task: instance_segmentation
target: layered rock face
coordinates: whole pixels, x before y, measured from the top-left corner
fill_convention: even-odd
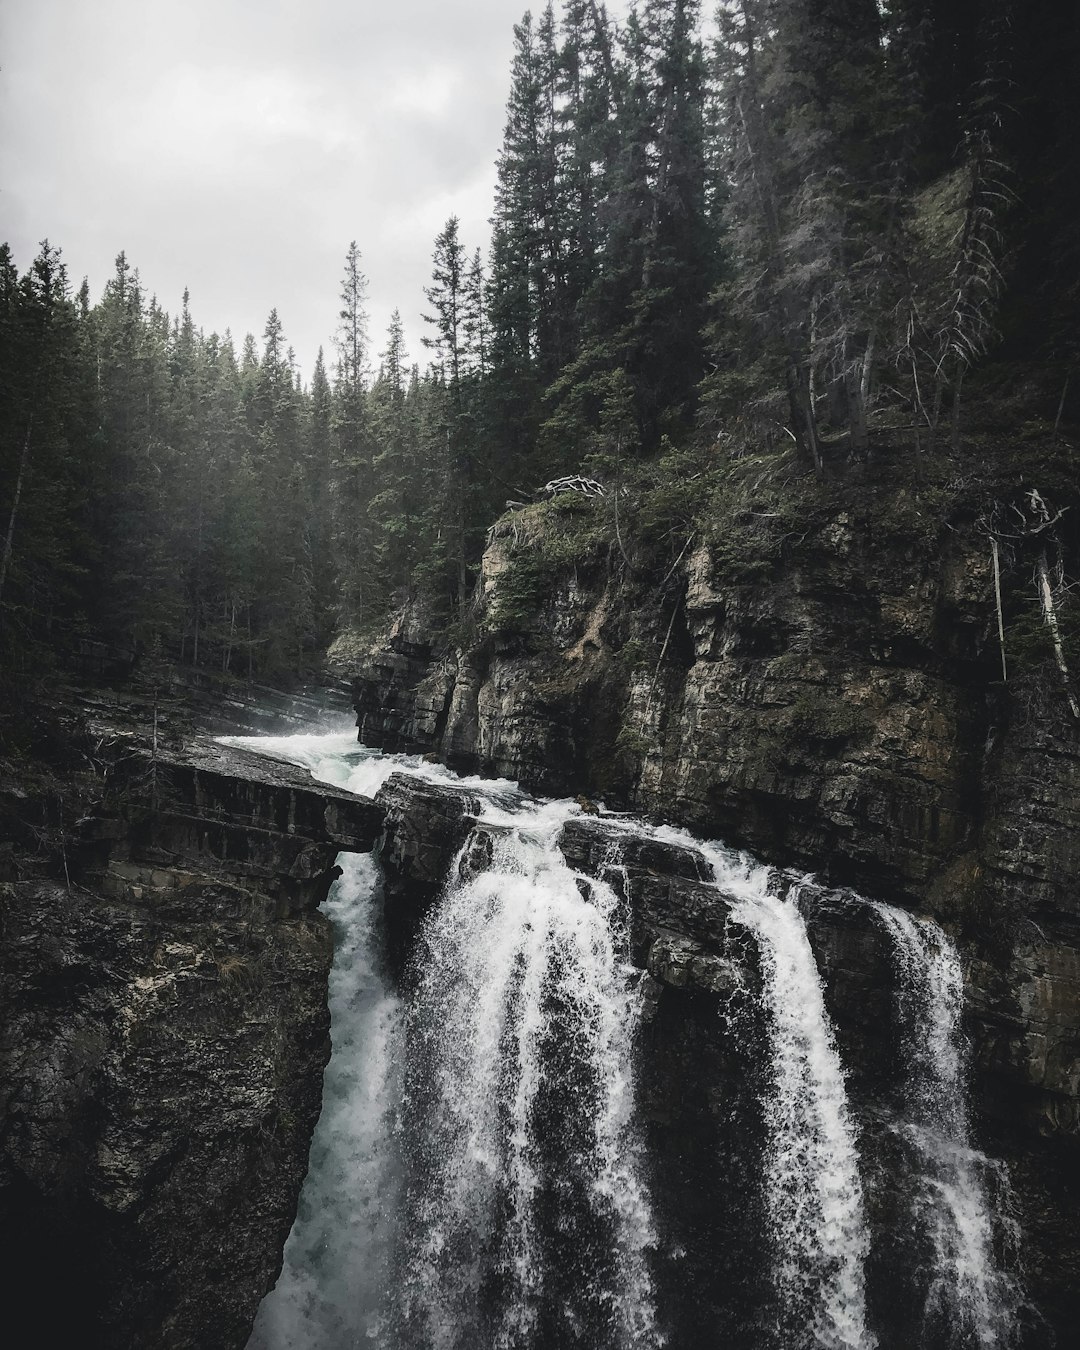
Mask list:
[[[588,899],[593,877],[616,889],[633,962],[642,971],[643,1019],[637,1034],[637,1102],[647,1144],[652,1209],[659,1237],[653,1267],[656,1308],[673,1345],[772,1345],[790,1307],[776,1300],[774,1226],[778,1219],[763,1180],[779,1124],[771,1106],[774,1056],[801,1053],[792,1042],[777,1043],[770,945],[757,937],[736,888],[716,878],[706,857],[690,844],[645,834],[617,821],[580,815],[565,821],[557,844]],[[911,1108],[904,1087],[908,1054],[898,1008],[909,978],[875,907],[851,893],[831,891],[771,868],[767,886],[773,895],[796,888],[846,1071],[846,1095],[858,1124],[860,1160],[872,1237],[866,1271],[867,1313],[882,1350],[964,1342],[972,1330],[935,1328],[930,1281],[952,1278],[927,1246],[926,1211],[918,1197],[919,1145],[904,1123]],[[437,900],[440,879],[485,872],[507,825],[478,819],[468,793],[404,776],[390,779],[378,798],[389,814],[383,852],[388,923],[403,949],[410,949],[425,911]],[[1034,1208],[1027,1154],[1012,1155],[1025,1207],[1025,1294],[1002,1299],[1001,1318],[1016,1316],[1016,1335],[999,1328],[1003,1343],[1024,1350],[1045,1350],[1071,1323],[1070,1243]],[[794,1148],[808,1168],[837,1165],[822,1137]],[[988,1204],[1008,1210],[1008,1194],[989,1182]],[[815,1220],[789,1199],[804,1239]],[[998,1252],[1004,1270],[1016,1272],[1016,1252]],[[808,1080],[784,1079],[791,1090],[805,1091]],[[981,1223],[977,1209],[967,1209],[966,1222]],[[806,1178],[795,1162],[791,1182]]]
[[[259,1299],[275,1280],[307,1162],[308,1143],[320,1109],[322,1068],[330,1052],[326,990],[333,945],[328,923],[316,910],[333,879],[338,850],[370,850],[381,827],[381,812],[355,798],[318,787],[303,772],[204,743],[182,753],[120,740],[103,752],[100,740],[86,742],[106,779],[65,780],[60,808],[69,813],[61,875],[35,874],[30,845],[49,798],[7,784],[4,803],[16,846],[0,896],[0,1188],[5,1306],[12,1325],[33,1326],[40,1343],[110,1347],[223,1347],[244,1345]],[[50,1279],[58,1285],[55,1300],[40,1298]]]
[[[525,616],[497,617],[507,575],[546,527],[542,511],[533,507],[496,525],[482,567],[485,611],[476,640],[459,650],[439,644],[416,613],[407,613],[361,672],[354,688],[362,740],[392,749],[434,751],[454,767],[511,778],[545,794],[588,794],[686,827],[937,918],[961,947],[967,987],[967,1025],[974,1051],[973,1094],[982,1142],[1010,1160],[1029,1237],[1031,1278],[1059,1308],[1069,1305],[1067,1272],[1080,1270],[1080,1247],[1065,1218],[1080,1186],[1080,740],[1052,666],[1036,680],[1015,667],[1002,686],[990,543],[969,516],[946,529],[921,522],[889,534],[843,509],[815,521],[761,574],[746,581],[717,543],[690,545],[663,588],[651,590],[597,561],[564,566]],[[819,944],[841,976],[830,984],[843,1036],[873,1045],[871,1009],[882,987],[865,926],[842,921]],[[1038,624],[1012,602],[1005,634]]]

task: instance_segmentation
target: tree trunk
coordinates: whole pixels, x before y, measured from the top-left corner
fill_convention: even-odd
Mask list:
[[[1049,571],[1045,551],[1040,556],[1037,566],[1037,577],[1044,618],[1051,635],[1057,664],[1073,718],[1080,722],[1080,706],[1073,691],[1069,672],[1063,648],[1049,577]]]
[[[1058,435],[1071,377],[1070,371],[1065,378],[1061,395],[1058,406],[1052,433],[1055,437]],[[1071,445],[1070,447],[1070,458],[1071,456]]]
[[[1002,669],[1003,682],[1007,682],[1007,670],[1000,581],[999,550],[996,538],[991,537],[991,545],[997,620]]]
[[[864,420],[869,403],[871,392],[873,364],[876,346],[876,329],[871,327],[868,337],[861,367],[859,382],[859,393]]]
[[[853,370],[848,381],[848,419],[851,441],[851,454],[865,460],[868,448],[868,433],[865,402],[863,398],[861,381],[857,379]]]
[[[2,601],[2,595],[12,553],[13,538],[23,486],[29,458],[33,420],[33,413],[31,412],[28,419],[26,433],[22,448],[14,495],[5,540],[2,558],[0,562],[0,601]]]
[[[960,452],[961,404],[961,397],[964,374],[964,369],[962,365],[958,371],[953,393],[952,422],[951,432],[953,452]]]
[[[230,615],[231,607],[231,617],[227,637],[223,644],[222,663],[222,674],[228,674],[231,658],[235,629],[235,599],[230,603],[229,597],[225,598],[224,605],[223,620]]]
[[[936,443],[937,431],[940,419],[945,387],[943,377],[939,374],[935,383],[932,409],[929,421],[928,452],[933,453]]]
[[[800,369],[793,354],[789,354],[787,373],[788,393],[797,444],[802,452],[809,457],[816,472],[821,475],[823,469],[816,429],[816,423],[809,395],[808,371]]]

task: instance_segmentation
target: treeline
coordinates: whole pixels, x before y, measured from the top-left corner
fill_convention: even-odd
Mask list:
[[[7,392],[2,409],[0,623],[8,663],[93,635],[238,674],[279,674],[314,662],[334,632],[367,632],[418,590],[449,620],[467,608],[486,528],[508,499],[525,499],[550,476],[585,469],[607,479],[691,445],[720,464],[751,451],[786,450],[809,472],[865,454],[882,428],[898,429],[918,449],[962,450],[969,376],[992,356],[1036,416],[1061,416],[1080,347],[1080,184],[1074,142],[1080,118],[1080,9],[1050,0],[724,0],[703,29],[699,0],[646,0],[619,26],[595,0],[568,0],[518,24],[488,254],[467,246],[453,217],[436,238],[428,297],[427,371],[410,362],[397,318],[380,349],[369,343],[360,250],[348,250],[334,358],[303,387],[274,313],[259,346],[201,333],[187,309],[171,317],[146,296],[123,254],[100,302],[70,292],[59,253],[47,245],[24,277],[0,257],[0,354]]]
[[[436,241],[430,300],[434,352],[448,396],[452,517],[447,519],[458,564],[447,568],[447,585],[463,599],[485,525],[504,502],[557,474],[589,466],[609,479],[631,464],[693,442],[723,458],[786,445],[809,471],[822,469],[823,457],[864,459],[876,431],[899,430],[919,451],[962,444],[965,378],[991,354],[1006,362],[1032,413],[1054,415],[1080,351],[1080,185],[1074,143],[1080,105],[1080,10],[1048,1],[982,0],[946,5],[927,0],[723,0],[705,38],[698,0],[646,0],[618,27],[593,0],[569,0],[517,25],[511,89],[498,171],[490,254],[469,253],[452,218]]]
[[[230,336],[208,335],[196,326],[185,294],[180,314],[170,317],[144,289],[123,253],[98,303],[91,305],[86,284],[73,296],[59,251],[46,242],[25,275],[18,276],[7,245],[0,247],[0,366],[5,376],[0,413],[0,501],[4,504],[0,592],[0,635],[5,675],[24,673],[100,644],[134,664],[152,654],[235,675],[273,678],[318,666],[335,630],[373,623],[375,604],[410,577],[422,539],[411,525],[427,492],[422,462],[438,466],[445,441],[441,382],[408,367],[397,317],[375,383],[368,380],[361,276],[354,244],[347,256],[336,369],[330,378],[321,351],[309,387],[304,388],[276,312],[270,313],[260,347],[250,335],[237,353]],[[377,539],[368,523],[377,517],[386,521]]]

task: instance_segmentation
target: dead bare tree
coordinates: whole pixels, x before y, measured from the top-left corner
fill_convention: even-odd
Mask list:
[[[1038,537],[1040,546],[1034,566],[1034,581],[1044,624],[1049,634],[1057,668],[1072,718],[1080,723],[1080,708],[1065,650],[1056,595],[1064,589],[1064,570],[1060,561],[1052,566],[1048,541],[1056,542],[1052,530],[1069,508],[1052,509],[1036,487],[1025,493],[1025,508],[1013,506],[1009,515],[1010,531],[1001,527],[996,510],[984,528],[991,541],[999,640],[1001,651],[1003,679],[1007,679],[1004,630],[999,567],[999,540],[1007,538],[1019,543]]]

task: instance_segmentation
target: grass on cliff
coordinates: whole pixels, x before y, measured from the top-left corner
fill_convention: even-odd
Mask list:
[[[509,563],[496,580],[494,600],[485,619],[489,632],[515,632],[529,629],[560,580],[580,568],[594,568],[602,564],[607,547],[601,502],[576,494],[566,494],[547,501],[536,503],[502,518],[498,533]]]
[[[545,626],[537,620],[555,590],[576,572],[592,582],[602,565],[623,593],[622,607],[668,607],[687,582],[686,564],[703,545],[708,550],[711,587],[749,589],[797,577],[801,560],[818,568],[833,558],[838,586],[856,585],[867,595],[918,584],[938,574],[948,552],[969,560],[990,556],[990,529],[1011,517],[1033,486],[1061,516],[1050,533],[1019,541],[1001,537],[1002,588],[1011,689],[1028,706],[1037,695],[1057,698],[1062,685],[1036,592],[1032,571],[1039,551],[1049,546],[1066,657],[1074,677],[1080,677],[1080,519],[1074,448],[1042,421],[1021,418],[990,390],[979,421],[972,419],[959,452],[941,442],[931,454],[906,429],[877,428],[868,458],[853,462],[843,441],[826,447],[826,474],[809,473],[788,447],[736,455],[719,445],[682,449],[666,443],[659,457],[647,462],[598,458],[587,466],[608,488],[603,500],[568,494],[502,518],[499,527],[508,556],[484,621],[487,631],[529,636]],[[991,583],[975,579],[990,632]]]

